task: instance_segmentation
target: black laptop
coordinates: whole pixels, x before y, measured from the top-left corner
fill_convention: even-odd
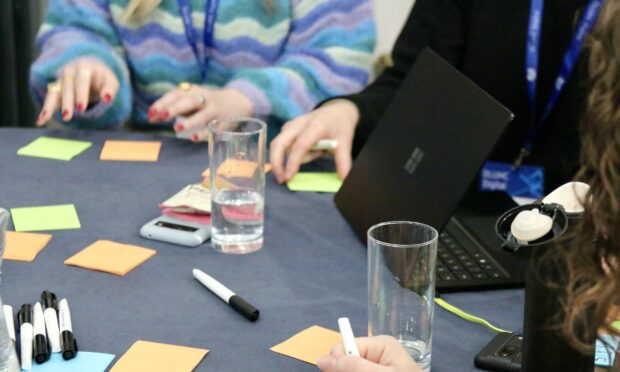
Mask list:
[[[420,55],[359,155],[349,175],[334,199],[337,207],[364,243],[368,227],[384,221],[407,220],[421,222],[435,227],[440,233],[437,270],[437,290],[441,292],[515,287],[523,285],[523,262],[501,249],[501,243],[494,233],[495,219],[514,204],[505,194],[478,194],[473,186],[481,167],[513,117],[512,113],[427,47]]]

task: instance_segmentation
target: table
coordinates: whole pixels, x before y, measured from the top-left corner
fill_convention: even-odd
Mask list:
[[[100,150],[105,139],[153,139],[143,134],[115,132],[38,130],[34,129],[0,129],[0,206],[6,208],[75,203],[82,225],[81,230],[53,231],[53,239],[32,263],[4,261],[1,287],[4,303],[15,307],[38,300],[40,293],[47,288],[70,300],[75,334],[81,350],[111,353],[120,357],[137,339],[211,349],[196,371],[315,371],[316,367],[272,352],[268,349],[313,324],[337,330],[337,317],[349,316],[356,335],[366,335],[366,250],[334,206],[331,194],[293,193],[267,176],[265,212],[265,241],[263,250],[249,255],[235,256],[217,253],[207,245],[192,249],[145,240],[138,236],[139,227],[159,214],[158,204],[188,184],[197,182],[208,164],[207,147],[165,137],[158,163],[103,162],[98,160]],[[494,335],[493,331],[465,321],[436,306],[432,371],[475,371],[473,357]],[[63,265],[63,261],[99,238],[156,249],[156,256],[123,277]],[[521,331],[523,295],[522,289],[444,295],[445,301],[484,318],[504,329]],[[16,156],[16,150],[42,135],[92,141],[94,146],[70,162]],[[192,278],[191,271],[194,266],[210,273],[261,310],[261,318],[255,323],[249,323]]]

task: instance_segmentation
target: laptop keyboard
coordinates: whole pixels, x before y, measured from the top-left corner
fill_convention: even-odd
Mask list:
[[[439,235],[437,264],[436,273],[438,281],[447,284],[453,283],[460,281],[484,280],[506,278],[506,276],[501,268],[490,259],[487,254],[475,246],[468,246],[467,249],[456,241],[449,232],[445,231]]]

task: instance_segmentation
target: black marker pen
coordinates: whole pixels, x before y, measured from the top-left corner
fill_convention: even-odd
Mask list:
[[[193,276],[206,287],[224,301],[236,311],[252,322],[257,320],[259,316],[259,310],[250,304],[219,282],[199,269],[193,269]]]
[[[60,337],[58,321],[58,311],[56,295],[53,293],[45,290],[41,295],[41,299],[44,311],[45,326],[47,331],[48,341],[49,344],[53,353],[57,353],[61,352],[60,343]]]
[[[32,305],[24,303],[18,313],[18,321],[20,329],[21,364],[22,370],[29,370],[32,368],[33,344],[33,338],[34,332],[32,323],[33,323]]]
[[[73,359],[76,355],[78,350],[77,343],[73,335],[72,329],[71,318],[68,303],[66,299],[62,299],[59,303],[59,312],[60,334],[60,341],[63,359],[68,360]]]

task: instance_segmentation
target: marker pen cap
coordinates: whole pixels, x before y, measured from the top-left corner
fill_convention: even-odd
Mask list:
[[[58,310],[58,307],[56,295],[52,292],[48,291],[44,291],[41,295],[41,299],[42,303],[44,309],[51,308]]]
[[[23,323],[28,323],[32,324],[33,322],[33,318],[32,305],[28,304],[23,304],[17,315],[18,319],[18,323],[20,327]]]
[[[50,358],[50,354],[49,344],[47,343],[47,339],[44,335],[38,334],[34,337],[33,349],[35,361],[39,364],[46,362]]]
[[[251,321],[256,321],[259,317],[259,310],[253,306],[237,295],[233,295],[229,300],[229,305],[234,309],[241,314],[246,318]]]
[[[77,343],[71,331],[63,331],[61,334],[61,340],[62,356],[64,360],[68,360],[72,359],[76,356],[78,349]]]

